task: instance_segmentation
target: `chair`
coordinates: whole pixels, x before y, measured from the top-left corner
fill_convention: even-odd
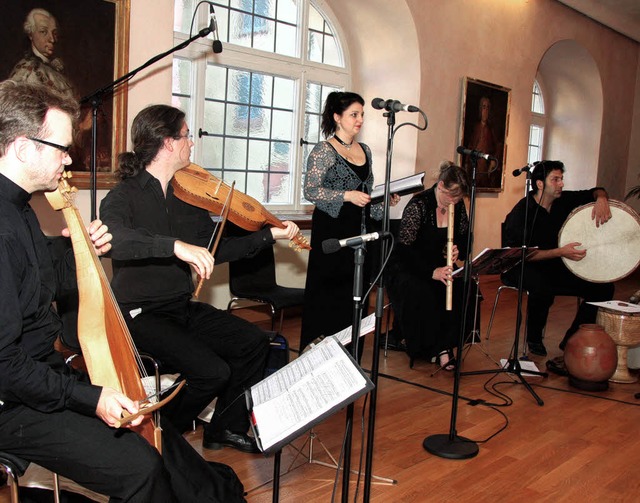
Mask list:
[[[27,469],[30,463],[12,454],[4,452],[0,452],[0,466],[3,467],[9,481],[11,503],[20,503],[19,492],[19,477],[22,477]],[[59,503],[60,501],[59,479],[57,474],[53,472],[53,488],[54,502]]]
[[[288,307],[302,306],[304,302],[304,289],[300,288],[280,286],[276,283],[275,260],[273,246],[267,246],[256,255],[252,257],[229,262],[229,286],[232,297],[227,306],[227,311],[230,312],[235,309],[247,308],[251,306],[233,306],[243,300],[270,306],[271,314],[271,331],[275,326],[276,314],[280,312],[280,322],[279,331],[282,332],[284,309]],[[234,226],[234,230],[229,228],[228,233],[235,236],[245,235],[249,233]]]

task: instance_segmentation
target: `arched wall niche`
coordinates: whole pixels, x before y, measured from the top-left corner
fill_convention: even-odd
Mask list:
[[[545,53],[537,70],[543,82],[546,122],[544,158],[561,160],[566,164],[565,185],[567,189],[575,190],[595,186],[597,179],[603,116],[603,93],[600,73],[594,59],[586,49],[574,40],[562,40],[552,45]]]

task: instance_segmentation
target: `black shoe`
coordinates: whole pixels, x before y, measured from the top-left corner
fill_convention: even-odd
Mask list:
[[[563,357],[560,356],[549,360],[546,363],[546,367],[549,371],[561,376],[568,376],[569,374],[566,368]]]
[[[544,345],[540,342],[528,342],[528,344],[529,352],[535,355],[542,356],[547,356],[547,351]]]
[[[207,449],[218,450],[222,449],[225,446],[231,447],[246,453],[261,453],[256,443],[255,439],[244,433],[234,433],[228,430],[224,430],[223,432],[215,434],[208,434],[205,431],[203,438],[203,448]]]

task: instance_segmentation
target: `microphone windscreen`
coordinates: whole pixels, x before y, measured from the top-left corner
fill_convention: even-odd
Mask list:
[[[213,43],[213,52],[217,54],[221,53],[223,49],[222,44],[220,40],[214,40]]]
[[[338,239],[327,239],[322,242],[322,248],[324,253],[327,254],[333,253],[341,249],[340,243]]]

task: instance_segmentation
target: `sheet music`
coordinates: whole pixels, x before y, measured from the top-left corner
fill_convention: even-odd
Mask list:
[[[374,331],[375,327],[375,312],[366,317],[361,320],[360,329],[360,337],[365,335]],[[352,327],[351,325],[333,335],[342,345],[346,345],[350,343],[352,339]]]
[[[328,337],[277,372],[250,388],[252,404],[252,418],[260,446],[264,450],[294,433],[367,387],[368,381],[360,369],[334,337]]]
[[[424,185],[423,183],[425,172],[423,172],[396,180],[390,181],[390,192],[400,194],[398,195],[403,195],[419,191],[424,189]],[[378,199],[382,199],[384,195],[384,184],[381,184],[374,187],[371,194],[372,201]]]
[[[627,302],[616,300],[610,300],[612,301],[598,302],[588,302],[588,304],[609,309],[623,313],[627,313],[632,314],[640,313],[640,305],[634,304]]]

